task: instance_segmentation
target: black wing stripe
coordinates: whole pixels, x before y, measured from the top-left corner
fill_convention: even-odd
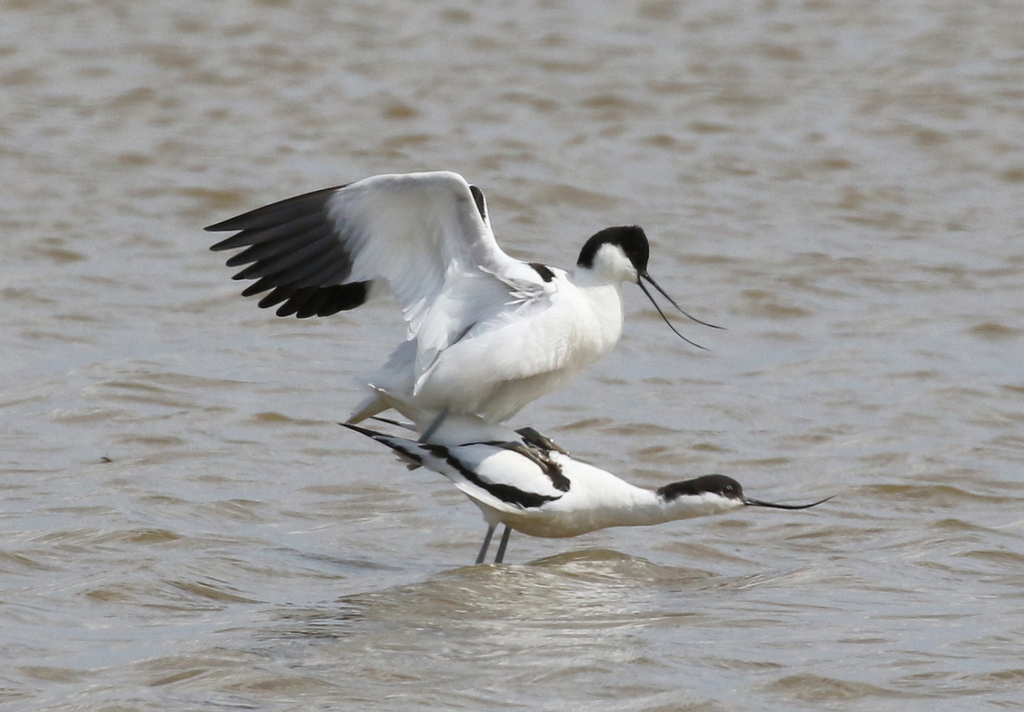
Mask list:
[[[331,274],[348,276],[351,266],[344,257],[344,252],[339,249],[342,259],[336,259],[333,248],[327,248],[322,254],[295,265],[286,267],[281,271],[261,277],[258,281],[243,291],[243,296],[250,296],[274,287],[287,287],[298,288],[314,286],[332,286],[332,284],[317,280],[318,276]],[[245,271],[246,277],[235,276],[235,279],[254,278],[258,276]],[[335,284],[342,281],[344,277],[333,280]]]
[[[331,253],[337,242],[326,225],[314,239],[304,245],[294,246],[290,245],[288,251],[264,260],[257,261],[235,275],[233,279],[253,279],[282,274],[288,269],[302,266],[306,264],[321,264],[324,257],[334,257]],[[278,281],[283,284],[288,282],[282,279]]]
[[[563,492],[568,492],[571,486],[571,482],[563,473],[561,466],[556,462],[548,460],[547,466],[542,468],[552,482],[552,486]]]
[[[351,265],[344,250],[331,248],[330,252],[325,253],[317,258],[287,269],[271,276],[278,284],[297,288],[312,287],[327,287],[342,282],[351,272]]]
[[[303,218],[312,213],[326,214],[326,207],[334,193],[345,186],[330,187],[279,201],[259,208],[210,226],[204,229],[212,232],[261,229],[271,227]],[[215,245],[213,249],[219,249]]]
[[[456,457],[452,455],[447,447],[430,444],[424,445],[434,456],[445,459],[446,463],[455,469],[470,482],[491,494],[502,501],[526,509],[540,507],[549,502],[558,500],[563,495],[549,496],[523,490],[510,485],[489,482],[483,479],[474,471]]]
[[[296,304],[293,300],[289,300],[285,305],[289,311],[296,306],[294,313],[300,319],[308,318],[317,315],[321,306],[328,300],[329,294],[323,289],[313,288],[304,293],[306,297],[301,304]],[[278,311],[282,311],[285,307]]]
[[[571,481],[563,474],[562,467],[549,457],[552,451],[550,448],[528,444],[525,436],[523,442],[492,440],[466,444],[479,444],[503,448],[515,452],[532,461],[551,481],[552,486],[562,492],[568,492],[571,487]]]
[[[272,279],[267,278],[263,278],[245,288],[241,293],[243,297],[247,297],[255,295],[278,286]]]
[[[321,317],[329,316],[338,312],[353,309],[365,303],[372,281],[368,281],[335,286],[320,289],[328,295],[328,299],[320,308],[317,315]]]
[[[476,185],[470,185],[469,188],[479,213],[482,220],[487,221],[487,216],[486,201],[483,193]]]
[[[321,219],[305,222],[297,229],[262,240],[250,244],[248,248],[234,255],[227,260],[227,266],[232,267],[270,258],[283,251],[299,248],[320,237],[326,232],[330,232],[330,226]]]
[[[341,186],[316,191],[265,206],[206,228],[210,231],[240,231],[234,235],[213,245],[211,249],[217,251],[239,248],[247,248],[227,260],[228,267],[246,266],[233,277],[237,280],[257,280],[241,291],[244,297],[264,294],[258,304],[262,308],[278,306],[277,315],[303,318],[328,315],[358,307],[367,300],[372,281],[342,284],[352,274],[352,258],[345,246],[345,225],[330,215],[331,200]]]
[[[268,294],[261,298],[258,304],[259,308],[267,308],[272,307],[293,297],[298,290],[287,287],[276,287]],[[258,285],[251,285],[243,294],[243,296],[252,296],[246,293]],[[253,290],[252,294],[258,293]]]
[[[545,283],[550,282],[554,279],[554,273],[548,266],[541,263],[533,262],[529,262],[529,266],[533,268]]]
[[[312,316],[329,316],[338,312],[350,310],[362,305],[366,300],[373,281],[367,281],[327,287],[309,287],[298,289],[283,287],[276,288],[259,302],[260,308],[269,308],[284,301],[284,305],[277,310],[276,315],[281,316],[296,315],[300,318],[307,318],[301,315]]]
[[[299,234],[330,221],[325,212],[314,212],[293,220],[269,225],[259,228],[252,228],[244,230],[211,246],[211,251],[220,251],[242,247],[253,246],[269,242],[287,241],[290,236]]]

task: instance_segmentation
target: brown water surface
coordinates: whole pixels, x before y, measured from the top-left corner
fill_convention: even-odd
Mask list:
[[[436,2],[0,0],[0,340],[0,490],[0,705],[9,710],[504,710],[1021,709],[1024,636],[1024,15],[1017,4],[932,0],[901,2]],[[477,510],[438,475],[403,470],[384,451],[335,426],[359,400],[355,377],[374,368],[404,332],[389,303],[318,321],[280,320],[243,299],[201,227],[276,199],[381,172],[456,169],[486,190],[498,239],[514,254],[570,267],[582,240],[605,225],[639,222],[653,239],[652,274],[690,311],[728,330],[678,323],[707,353],[676,340],[636,289],[627,289],[627,328],[618,349],[569,388],[531,405],[515,419],[550,433],[577,455],[649,487],[710,471],[735,475],[752,496],[788,502],[838,495],[811,512],[759,511],[556,541],[513,537],[506,566],[469,567],[484,529]]]

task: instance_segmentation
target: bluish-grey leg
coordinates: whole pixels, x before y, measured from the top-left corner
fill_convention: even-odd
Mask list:
[[[505,552],[511,531],[509,526],[506,524],[504,530],[495,559],[496,564],[502,563]]]
[[[475,563],[480,564],[484,562],[484,559],[490,544],[496,525],[490,524],[488,529],[478,556]]]

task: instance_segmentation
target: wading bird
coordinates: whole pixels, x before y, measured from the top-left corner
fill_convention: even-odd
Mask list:
[[[688,341],[669,321],[643,282],[648,282],[685,316],[708,326],[715,326],[688,316],[648,274],[649,240],[638,226],[609,227],[597,233],[584,244],[572,275],[559,268],[512,258],[500,249],[492,232],[483,193],[452,171],[377,176],[283,200],[211,226],[208,231],[238,231],[210,248],[216,251],[246,248],[226,261],[229,266],[247,265],[233,279],[257,280],[242,292],[245,297],[269,291],[258,304],[262,308],[277,306],[277,316],[325,316],[357,307],[387,287],[396,298],[408,327],[407,339],[394,349],[384,366],[367,380],[372,390],[348,419],[355,423],[388,409],[372,386],[399,395],[433,415],[430,426],[422,425],[424,441],[449,412],[477,416],[487,423],[503,422],[538,397],[561,387],[615,346],[622,330],[621,282],[637,282],[674,333]]]
[[[604,470],[574,459],[533,430],[520,431],[521,439],[473,442],[449,446],[388,435],[351,424],[342,424],[391,448],[411,467],[422,466],[446,476],[481,509],[488,528],[476,562],[483,563],[497,524],[505,525],[494,563],[502,563],[511,529],[536,537],[571,537],[607,527],[652,525],[680,519],[716,514],[747,506],[795,510],[811,508],[832,498],[801,505],[778,504],[746,497],[739,482],[729,476],[713,474],[665,485],[655,490],[637,487]]]

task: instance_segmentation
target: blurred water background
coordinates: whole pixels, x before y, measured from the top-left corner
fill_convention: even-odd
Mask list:
[[[1024,15],[1016,2],[775,0],[430,2],[294,0],[0,0],[0,340],[0,662],[0,703],[7,710],[944,710],[1024,708],[1024,276]],[[243,298],[201,227],[274,200],[382,172],[455,169],[486,191],[497,236],[512,254],[570,267],[583,240],[606,224],[641,223],[653,240],[652,273],[689,311],[728,330],[678,323],[706,352],[676,340],[636,289],[626,288],[627,329],[617,350],[569,388],[530,405],[512,424],[536,426],[582,457],[647,487],[714,471],[738,477],[752,496],[787,502],[839,495],[810,512],[757,511],[556,541],[513,536],[506,565],[470,567],[484,529],[477,510],[438,475],[403,470],[384,450],[336,426],[359,400],[355,377],[374,368],[404,332],[389,302],[319,321],[279,319]]]

